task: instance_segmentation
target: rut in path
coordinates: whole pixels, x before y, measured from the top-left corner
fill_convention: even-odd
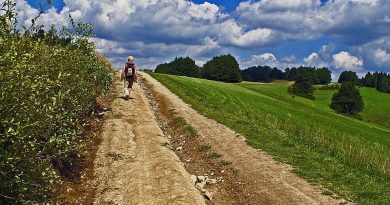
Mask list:
[[[190,177],[183,167],[177,156],[170,150],[165,147],[161,146],[164,142],[163,134],[158,125],[147,101],[140,87],[136,83],[131,94],[132,99],[126,101],[121,98],[122,84],[117,80],[115,85],[118,96],[112,104],[112,113],[108,116],[103,125],[102,136],[102,141],[99,147],[96,158],[94,163],[97,188],[94,204],[143,204],[148,205],[189,204],[200,205],[205,204],[204,199],[191,183]]]

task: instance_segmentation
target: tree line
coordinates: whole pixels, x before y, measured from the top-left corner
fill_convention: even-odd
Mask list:
[[[218,56],[205,63],[203,67],[200,67],[195,64],[195,61],[188,57],[177,57],[172,61],[168,63],[160,64],[156,67],[155,72],[160,73],[177,75],[207,79],[226,82],[239,82],[243,81],[262,82],[270,82],[274,80],[285,80],[296,81],[297,79],[301,79],[300,75],[305,75],[305,78],[310,79],[310,82],[315,85],[320,84],[327,84],[331,82],[331,71],[327,68],[323,68],[305,67],[301,66],[297,68],[287,68],[284,72],[276,68],[277,67],[272,68],[268,66],[254,66],[244,70],[240,70],[238,62],[231,54]]]
[[[369,87],[376,88],[379,92],[390,93],[390,74],[388,74],[381,72],[375,72],[371,74],[369,71],[360,81],[361,85],[365,87]]]
[[[171,62],[158,65],[155,70],[156,73],[162,73],[200,78],[226,82],[239,82],[243,81],[260,82],[271,82],[274,80],[283,80],[294,81],[294,84],[288,87],[288,92],[294,97],[295,95],[314,100],[314,85],[319,85],[316,89],[336,89],[339,91],[334,94],[330,107],[337,112],[354,115],[363,110],[364,104],[357,86],[373,87],[382,92],[390,93],[390,75],[382,72],[367,73],[364,78],[359,79],[356,73],[352,71],[343,71],[340,75],[337,84],[331,84],[331,71],[325,67],[319,68],[302,66],[298,67],[286,68],[284,72],[275,67],[273,68],[267,65],[250,67],[240,71],[237,61],[233,56],[229,54],[215,57],[209,61],[202,67],[197,66],[194,60],[188,57],[182,57],[176,58]]]

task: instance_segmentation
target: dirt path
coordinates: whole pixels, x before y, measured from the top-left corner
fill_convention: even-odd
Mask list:
[[[152,205],[177,204],[200,205],[205,204],[204,198],[191,182],[190,175],[187,173],[179,159],[173,152],[166,147],[162,146],[165,142],[162,132],[158,125],[148,102],[138,84],[135,84],[131,96],[133,99],[126,101],[121,98],[122,84],[117,80],[115,85],[118,96],[112,104],[112,112],[107,115],[103,125],[102,140],[94,163],[97,189],[94,204],[139,204]]]
[[[231,168],[235,173],[234,177],[228,177],[224,184],[232,184],[224,191],[219,192],[223,197],[218,198],[218,192],[215,197],[217,201],[213,204],[346,204],[348,202],[341,198],[322,195],[323,190],[318,187],[312,186],[305,180],[297,176],[291,172],[292,168],[288,165],[277,162],[265,153],[251,147],[247,145],[244,139],[236,133],[225,126],[218,123],[199,114],[175,95],[146,73],[141,73],[142,79],[146,89],[152,90],[155,99],[166,106],[170,106],[165,110],[174,110],[176,116],[181,116],[195,128],[201,137],[200,143],[210,145],[218,153],[222,155],[224,160],[232,163]],[[181,159],[186,161],[186,157],[192,160],[181,151],[177,153]],[[201,170],[206,171],[206,169],[217,170],[221,168],[206,167],[202,166]],[[191,168],[189,164],[186,171],[194,172],[200,169]],[[234,189],[240,194],[229,193],[230,187]],[[244,198],[243,200],[233,201],[238,197]],[[225,199],[230,197],[232,200],[230,203]],[[241,186],[232,186],[237,183]],[[195,148],[183,148],[188,149],[195,150]],[[236,180],[235,183],[228,180]],[[195,161],[187,164],[197,163]],[[220,189],[224,189],[222,185]]]

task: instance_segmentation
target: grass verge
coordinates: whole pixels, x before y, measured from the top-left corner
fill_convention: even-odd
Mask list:
[[[369,123],[337,114],[326,108],[326,106],[317,101],[309,101],[298,97],[293,99],[280,93],[285,92],[283,85],[274,85],[267,88],[275,91],[265,92],[260,84],[228,84],[199,79],[159,74],[151,74],[155,78],[199,112],[219,122],[244,135],[247,139],[248,144],[256,148],[262,149],[281,161],[291,164],[295,167],[294,171],[314,184],[321,184],[341,196],[362,204],[390,204],[390,130],[374,123]]]

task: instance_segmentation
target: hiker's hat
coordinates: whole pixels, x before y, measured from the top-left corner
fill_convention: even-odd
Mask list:
[[[132,56],[128,56],[127,59],[129,61],[134,61],[135,58]]]

